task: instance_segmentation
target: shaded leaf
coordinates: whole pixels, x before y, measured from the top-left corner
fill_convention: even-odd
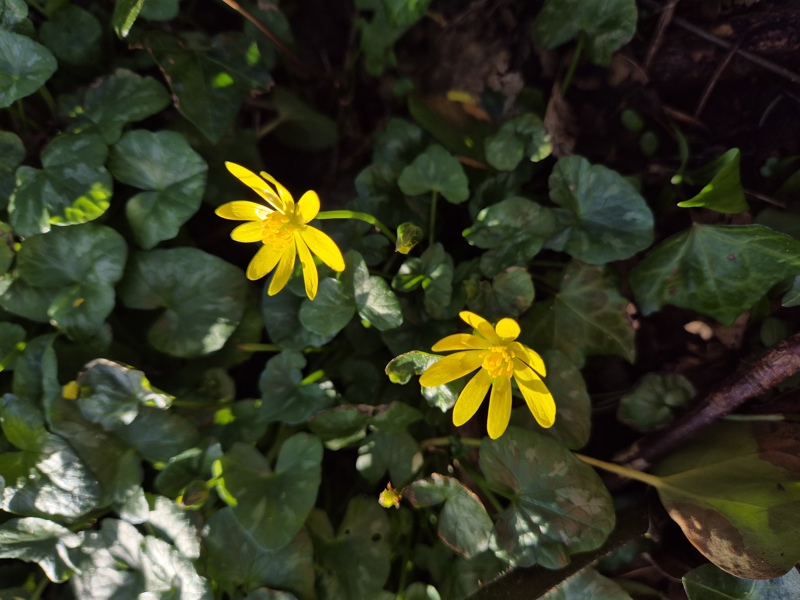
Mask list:
[[[308,421],[313,414],[333,404],[336,393],[331,382],[327,380],[321,381],[305,381],[301,370],[306,366],[306,360],[300,353],[292,351],[284,351],[268,361],[259,381],[259,386],[262,393],[262,403],[259,413],[259,418],[267,422],[278,421],[292,425],[299,424]]]
[[[558,293],[551,299],[536,303],[521,321],[522,330],[521,341],[539,351],[557,349],[564,353],[578,366],[582,366],[587,355],[617,354],[633,363],[635,353],[634,338],[635,332],[626,312],[628,301],[619,294],[612,274],[600,267],[587,265],[574,261],[566,269]]]
[[[755,580],[741,579],[729,574],[712,564],[707,564],[694,569],[683,576],[683,584],[689,600],[795,600],[800,594],[800,575],[794,567],[785,575],[779,578],[768,580]]]
[[[734,226],[694,224],[687,230],[671,237],[651,251],[632,273],[630,281],[638,306],[645,316],[668,304],[697,311],[717,319],[723,325],[730,326],[741,313],[749,309],[777,282],[797,275],[800,270],[800,241],[758,225]]]
[[[543,596],[540,600],[631,600],[631,596],[612,580],[600,575],[595,569],[587,568],[570,577]]]
[[[414,375],[420,375],[432,364],[442,358],[441,356],[418,351],[412,351],[400,355],[391,360],[386,366],[385,371],[391,382],[403,385],[409,382]],[[465,384],[463,380],[458,381],[435,387],[422,388],[422,394],[430,405],[436,407],[445,412],[452,408]]]
[[[38,336],[27,341],[26,345],[16,361],[12,389],[14,395],[41,405],[48,397],[60,393],[61,387],[57,378],[57,360],[53,345],[56,333]]]
[[[46,519],[30,517],[11,519],[0,525],[0,558],[11,558],[38,563],[51,581],[58,583],[65,581],[76,569],[70,558],[70,550],[80,546],[82,538],[65,527]]]
[[[12,323],[0,322],[0,371],[12,371],[18,355],[25,347],[24,341],[26,337],[26,333],[23,327]]]
[[[793,279],[790,289],[784,294],[784,295],[781,301],[782,306],[787,307],[792,307],[800,305],[800,274]]]
[[[484,280],[476,283],[472,281],[466,281],[467,297],[466,303],[468,308],[492,322],[496,322],[505,317],[516,318],[529,309],[533,302],[535,293],[533,284],[530,274],[524,269],[512,267],[498,274],[489,282]]]
[[[459,161],[440,145],[432,145],[401,172],[397,183],[404,194],[415,196],[431,192],[439,193],[451,203],[458,204],[467,200],[469,196],[468,179]]]
[[[510,119],[502,124],[497,134],[486,139],[485,148],[487,162],[498,170],[513,171],[525,157],[533,162],[538,162],[549,156],[552,150],[552,144],[541,120],[538,116],[532,113],[527,113]]]
[[[610,495],[594,470],[578,459],[560,443],[535,432],[510,427],[498,440],[483,439],[481,447],[480,466],[490,488],[512,499],[511,505],[500,514],[495,526],[497,545],[496,553],[512,563],[524,567],[538,564],[551,569],[566,566],[571,554],[588,551],[600,547],[614,527],[615,517]]]
[[[91,13],[77,6],[68,5],[56,10],[41,27],[39,33],[40,40],[56,57],[61,62],[73,65],[90,65],[98,60],[100,56],[102,36],[102,27],[99,20]]]
[[[0,29],[0,108],[7,108],[18,100],[34,93],[49,79],[56,70],[57,64],[56,60],[48,49],[26,36]]]
[[[370,275],[366,264],[362,256],[353,250],[346,252],[345,259],[346,264],[345,281],[352,281],[353,290],[356,307],[360,317],[380,331],[385,331],[399,327],[403,322],[403,314],[397,297],[383,278]]]
[[[311,152],[324,150],[335,145],[338,139],[338,128],[336,122],[330,118],[320,113],[283,87],[275,87],[270,96],[270,100],[278,113],[272,135],[283,144],[294,149]]]
[[[674,417],[673,410],[683,407],[695,394],[694,388],[689,380],[678,374],[668,374],[646,373],[634,390],[621,398],[616,417],[622,422],[641,432],[647,432],[672,421]]]
[[[692,198],[678,203],[679,207],[704,207],[722,213],[736,213],[745,212],[749,210],[740,178],[740,168],[741,152],[735,148],[726,152],[716,160],[702,168],[691,179],[687,174],[687,180],[695,179],[697,183],[705,184],[702,190]],[[704,183],[710,177],[709,183]]]
[[[434,318],[443,319],[452,317],[449,309],[452,298],[454,269],[452,257],[446,252],[439,242],[428,247],[419,258],[409,258],[401,265],[392,281],[392,287],[397,290],[405,292],[410,292],[420,287],[423,289],[425,311]]]
[[[308,330],[323,337],[333,337],[349,323],[356,311],[353,295],[341,280],[326,278],[320,282],[317,295],[314,300],[304,300],[300,308],[299,319],[303,326]]]
[[[308,330],[302,324],[299,318],[299,312],[305,300],[305,295],[299,296],[291,292],[291,286],[283,293],[272,296],[263,293],[261,309],[266,330],[272,342],[288,350],[301,351],[307,347],[322,346],[332,339],[333,335],[323,336]]]
[[[566,252],[575,258],[591,264],[601,264],[628,258],[645,249],[653,242],[653,216],[644,199],[631,184],[614,171],[602,165],[592,165],[584,157],[571,156],[559,159],[549,179],[550,198],[565,210],[556,210],[560,232],[547,243],[549,248]]]
[[[392,433],[372,432],[364,439],[358,451],[359,455],[356,461],[356,468],[369,483],[376,484],[388,472],[390,480],[399,488],[409,482],[422,465],[423,459],[419,444],[416,439],[406,432]]]
[[[127,307],[139,309],[165,309],[148,332],[148,340],[153,347],[170,355],[189,358],[208,354],[220,349],[238,326],[246,305],[247,284],[242,270],[218,258],[193,247],[139,252],[132,257],[125,277],[120,286],[120,297]]]
[[[126,205],[126,214],[137,242],[143,249],[151,249],[161,241],[176,237],[180,228],[199,208],[205,188],[207,165],[200,155],[193,151],[183,136],[171,131],[153,132],[138,130],[128,132],[111,149],[108,168],[117,180],[146,191],[133,196]]]
[[[8,205],[10,197],[16,185],[15,170],[25,157],[25,148],[22,141],[15,133],[4,131],[0,131],[0,209],[5,209]],[[3,261],[3,247],[2,238],[4,229],[0,229],[0,265]],[[0,226],[5,228],[5,223]],[[0,272],[5,271],[0,267]]]

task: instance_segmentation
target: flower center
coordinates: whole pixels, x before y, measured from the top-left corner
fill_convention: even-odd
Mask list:
[[[292,217],[276,211],[271,213],[263,220],[262,231],[262,242],[271,247],[277,251],[281,251],[289,245],[293,237],[295,231],[303,227]]]
[[[513,364],[514,352],[504,345],[491,346],[491,347],[482,353],[483,359],[482,368],[486,370],[492,378],[511,377],[514,369]]]

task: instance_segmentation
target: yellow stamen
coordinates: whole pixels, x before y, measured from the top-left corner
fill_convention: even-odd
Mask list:
[[[305,227],[294,218],[276,211],[271,213],[263,220],[262,235],[262,242],[280,252],[287,247],[293,238],[294,232]]]
[[[516,354],[504,345],[494,345],[482,353],[483,361],[482,368],[486,370],[492,378],[511,377],[514,369],[513,360]]]

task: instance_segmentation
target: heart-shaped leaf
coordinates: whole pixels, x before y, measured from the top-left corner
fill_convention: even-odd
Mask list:
[[[57,61],[48,49],[26,36],[6,30],[0,28],[0,108],[7,108],[18,100],[36,92],[52,75],[57,67]]]
[[[620,421],[642,432],[650,431],[673,420],[673,411],[685,405],[694,396],[695,391],[690,381],[678,374],[669,374],[647,373],[633,391],[623,396],[620,400],[617,416]]]
[[[82,542],[81,536],[50,520],[32,517],[11,519],[0,525],[0,557],[19,559],[28,562],[36,562],[41,566],[50,581],[58,583],[67,580],[77,568],[70,559],[70,550],[79,546]]]
[[[39,34],[41,42],[52,52],[59,61],[68,64],[80,66],[91,65],[99,59],[100,55],[103,30],[99,20],[91,13],[77,6],[68,5],[58,9],[50,16],[49,20],[42,24]]]
[[[552,151],[552,144],[541,119],[533,113],[528,113],[510,119],[502,124],[497,134],[486,139],[485,146],[486,158],[490,165],[499,170],[510,171],[514,170],[524,158],[534,162],[538,162],[549,156]]]
[[[433,192],[439,193],[451,203],[458,204],[466,201],[469,196],[468,180],[462,167],[457,158],[453,156],[443,147],[439,145],[432,145],[409,165],[403,169],[397,183],[405,195],[414,196]]]
[[[259,416],[267,422],[278,421],[292,425],[303,423],[317,412],[331,405],[334,401],[336,393],[330,381],[320,381],[317,376],[311,381],[306,381],[301,373],[306,364],[306,360],[301,353],[293,351],[284,351],[268,361],[259,381],[263,401]]]

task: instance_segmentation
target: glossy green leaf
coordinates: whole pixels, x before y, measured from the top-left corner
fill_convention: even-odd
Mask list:
[[[587,568],[570,577],[541,597],[541,600],[631,600],[631,596],[612,580],[600,575],[595,569]]]
[[[650,314],[667,304],[689,309],[710,316],[729,327],[741,313],[749,309],[777,282],[797,275],[800,270],[800,241],[778,233],[760,225],[738,226],[695,225],[684,231],[671,237],[651,251],[631,274],[630,282],[639,308],[644,315]]]
[[[68,444],[59,436],[46,431],[42,414],[30,401],[6,393],[0,407],[0,424],[6,437],[19,451],[0,454],[0,479],[5,480],[0,507],[4,510],[18,515],[73,520],[98,507],[101,491],[99,485],[90,472]]]
[[[637,12],[635,0],[547,0],[535,21],[534,38],[537,43],[549,49],[559,46],[579,36],[586,36],[588,42],[587,49],[590,58],[595,64],[606,65],[610,64],[612,54],[631,40],[636,30]]]
[[[116,0],[114,10],[112,17],[112,25],[119,38],[125,38],[129,33],[146,0]]]
[[[132,197],[126,205],[126,213],[137,243],[145,249],[150,249],[160,242],[177,236],[179,229],[199,208],[205,188],[207,165],[200,155],[193,151],[183,136],[171,131],[152,132],[137,130],[128,132],[111,149],[108,168],[117,180],[145,191]]]
[[[333,404],[336,393],[330,381],[305,381],[301,371],[306,365],[306,360],[301,353],[293,351],[284,351],[268,361],[259,381],[263,401],[259,416],[267,422],[278,421],[292,425],[304,423],[315,413]]]
[[[488,549],[493,526],[492,521],[478,497],[457,479],[433,473],[430,478],[416,481],[403,489],[403,496],[414,506],[419,508],[437,505],[444,502],[438,521],[438,535],[447,546],[468,558],[472,557]]]
[[[689,380],[678,374],[666,374],[648,373],[640,380],[635,389],[621,398],[616,417],[622,422],[641,432],[647,432],[672,421],[674,417],[674,411],[684,406],[695,394],[694,388]]]
[[[510,197],[480,211],[474,225],[464,231],[464,236],[470,244],[486,250],[481,256],[480,261],[481,271],[488,277],[494,276],[510,266],[525,266],[541,249],[545,242],[553,233],[556,222],[551,210],[543,207],[537,203],[521,197]]]
[[[9,371],[13,370],[18,354],[24,349],[25,345],[24,341],[26,337],[26,331],[19,325],[11,323],[0,322],[0,371]]]
[[[582,366],[587,355],[615,354],[633,363],[635,355],[634,337],[635,331],[626,313],[628,301],[620,295],[613,275],[603,268],[584,264],[574,261],[566,269],[558,292],[553,298],[535,304],[521,321],[522,330],[521,341],[540,352],[551,348],[563,351],[578,367]]]
[[[80,536],[59,524],[49,520],[32,517],[11,519],[0,525],[0,558],[11,558],[38,563],[52,582],[64,582],[76,569],[70,558],[70,551],[80,545],[82,541]]]
[[[42,403],[51,396],[60,392],[61,387],[57,378],[57,360],[53,345],[57,334],[46,334],[28,340],[16,362],[12,388],[12,392],[17,396],[38,404]]]
[[[399,488],[409,482],[422,465],[423,460],[418,441],[407,432],[393,433],[372,432],[364,439],[358,451],[359,455],[356,461],[356,468],[363,477],[370,483],[374,485],[388,472],[390,481]]]
[[[86,224],[80,226],[60,228],[25,240],[17,255],[17,272],[21,280],[32,287],[41,289],[49,296],[47,315],[56,327],[74,338],[87,338],[97,333],[114,307],[115,297],[114,284],[121,278],[127,255],[127,249],[123,238],[115,231],[102,225]],[[14,306],[7,306],[7,310],[15,310]]]
[[[29,35],[33,33],[33,26],[31,22],[28,18],[28,7],[24,0],[5,0],[0,7],[0,28],[25,35]]]
[[[53,74],[58,66],[56,60],[48,49],[26,36],[0,29],[0,108],[7,108],[20,99],[35,93]]]
[[[112,191],[112,178],[104,166],[108,155],[108,148],[100,137],[95,135],[64,135],[54,138],[41,153],[42,170],[26,166],[19,167],[16,173],[17,183],[9,205],[10,223],[18,235],[25,237],[48,231],[52,225],[70,225],[88,222],[98,218],[109,208]]]
[[[403,315],[399,300],[383,278],[370,275],[366,264],[362,256],[354,251],[348,251],[345,256],[346,267],[345,274],[345,281],[352,281],[353,290],[356,306],[359,316],[380,331],[385,331],[399,327],[403,322]]]
[[[179,9],[179,0],[145,0],[144,4],[141,9],[139,16],[147,20],[154,21],[169,21],[173,19],[178,15]]]
[[[467,308],[492,322],[496,322],[505,317],[516,318],[528,310],[533,302],[535,294],[533,283],[530,274],[524,269],[513,267],[497,274],[491,282],[483,280],[478,282],[470,281],[464,282],[467,289]]]
[[[263,455],[253,448],[242,444],[235,444],[215,465],[216,476],[220,478],[218,485],[222,497],[230,504],[233,515],[258,545],[264,548],[275,550],[285,545],[297,534],[314,506],[321,479],[322,444],[316,436],[298,432],[283,443],[274,472]]]
[[[497,134],[486,139],[485,148],[486,158],[490,165],[499,170],[510,171],[514,170],[525,157],[532,162],[538,162],[549,156],[552,151],[552,145],[549,137],[540,118],[531,112],[510,119],[502,124]]]
[[[142,39],[143,44],[157,62],[174,94],[177,108],[192,123],[212,142],[218,142],[231,125],[239,111],[242,102],[254,88],[266,88],[273,82],[260,56],[248,52],[249,47],[257,49],[241,34],[220,34],[212,40],[195,39],[189,44],[164,32],[149,31]]]
[[[434,318],[441,319],[451,318],[449,307],[452,299],[454,270],[452,257],[444,249],[439,242],[428,247],[419,258],[409,258],[401,265],[392,281],[392,287],[398,291],[409,292],[421,287],[424,295],[424,306],[427,313]]]
[[[175,248],[140,252],[132,257],[126,275],[119,288],[121,299],[129,308],[144,309],[165,309],[148,332],[148,341],[157,349],[170,355],[182,357],[196,357],[220,350],[238,325],[246,304],[247,284],[243,271],[219,258],[194,248]]]
[[[480,466],[490,488],[512,499],[511,505],[500,514],[495,526],[498,555],[521,567],[537,564],[552,569],[568,565],[570,554],[589,551],[600,547],[614,527],[615,515],[610,495],[595,471],[577,458],[558,442],[535,432],[511,427],[497,440],[484,439],[481,446]]]
[[[270,99],[275,109],[278,113],[271,134],[284,145],[294,149],[311,152],[325,150],[335,145],[338,139],[337,123],[330,118],[320,113],[283,87],[277,87],[272,90]]]
[[[656,466],[653,484],[670,515],[678,524],[695,547],[719,567],[738,577],[750,579],[767,579],[780,577],[792,569],[800,556],[800,525],[795,517],[800,500],[800,452],[798,448],[800,425],[793,423],[756,423],[729,422],[712,425],[704,430],[702,436],[691,439]]]
[[[734,148],[726,152],[716,160],[701,169],[704,177],[696,175],[695,179],[712,178],[694,198],[677,203],[681,207],[704,207],[722,213],[737,213],[749,211],[740,177],[740,167],[741,153],[739,149]]]
[[[420,375],[432,364],[442,358],[441,356],[418,351],[412,351],[400,355],[391,360],[386,366],[385,371],[391,382],[403,385],[409,382],[414,375]],[[438,407],[442,412],[446,412],[453,407],[465,383],[461,380],[440,386],[427,388],[422,388],[422,394],[431,406]]]
[[[653,241],[653,216],[644,199],[631,184],[614,171],[602,165],[592,165],[584,157],[570,156],[559,160],[549,178],[550,198],[564,209],[555,211],[560,231],[548,243],[549,248],[566,252],[575,258],[591,264],[602,264],[628,258],[650,246]]]
[[[800,305],[800,274],[793,279],[790,289],[784,294],[784,295],[781,301],[782,306],[787,307],[792,307]]]
[[[385,511],[374,499],[357,496],[350,500],[344,517],[336,532],[325,513],[318,509],[313,510],[308,521],[308,527],[314,546],[315,559],[321,567],[318,572],[317,586],[318,600],[372,600],[378,597],[389,575],[391,562],[390,525]]]
[[[439,145],[432,145],[409,165],[403,169],[397,182],[404,194],[411,196],[416,196],[433,192],[440,194],[451,203],[458,204],[467,200],[469,196],[468,180],[463,168],[457,158],[450,154],[446,149]]]
[[[301,529],[289,543],[276,550],[269,550],[259,545],[233,514],[231,508],[222,508],[207,521],[208,532],[205,538],[208,551],[208,574],[219,585],[230,592],[240,587],[249,592],[263,586],[291,591],[300,600],[314,600],[314,579],[313,550],[310,537],[305,529]]]
[[[334,336],[322,336],[306,329],[301,323],[299,317],[299,312],[305,300],[305,295],[299,296],[291,292],[290,288],[283,293],[272,296],[262,294],[262,313],[266,330],[270,338],[273,342],[286,349],[299,351],[311,346],[321,346],[327,343]]]
[[[118,141],[126,124],[140,121],[159,112],[168,106],[170,101],[168,92],[160,83],[151,77],[143,77],[124,69],[118,69],[114,74],[105,77],[79,95],[59,97],[60,112],[71,121],[68,129],[75,133],[95,133],[100,135],[108,145]]]
[[[689,600],[794,600],[800,596],[800,575],[797,570],[793,568],[785,575],[776,579],[760,580],[754,580],[742,579],[729,574],[712,564],[706,564],[691,571],[682,577],[684,588]]]
[[[100,22],[93,14],[77,6],[68,5],[61,8],[51,15],[49,20],[42,24],[39,32],[40,40],[55,56],[59,62],[79,66],[90,65],[98,61],[100,57],[102,36],[103,32]]]
[[[306,329],[323,337],[329,338],[336,335],[349,323],[356,311],[353,295],[349,291],[341,280],[326,278],[320,282],[317,295],[313,301],[307,299],[302,302],[299,314],[300,321]]]
[[[15,243],[13,233],[13,231],[9,225],[1,221],[0,222],[0,277],[6,273],[7,273],[15,257]]]
[[[0,209],[5,209],[13,192],[16,185],[15,173],[16,169],[25,157],[26,152],[23,142],[15,133],[4,131],[0,131]],[[0,247],[0,257],[2,257],[2,247]],[[2,263],[2,258],[0,258],[0,263]]]
[[[414,582],[406,588],[403,598],[407,600],[441,600],[441,596],[433,585],[418,582]]]

